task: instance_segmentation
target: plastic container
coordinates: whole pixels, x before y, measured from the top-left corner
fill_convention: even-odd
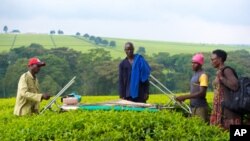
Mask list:
[[[63,98],[63,104],[66,105],[77,105],[78,103],[78,99],[74,97],[66,97],[68,98]]]

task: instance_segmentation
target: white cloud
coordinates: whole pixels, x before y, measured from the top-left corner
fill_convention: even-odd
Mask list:
[[[101,36],[131,38],[155,40],[181,41],[190,42],[230,43],[246,44],[250,44],[250,18],[248,18],[250,11],[250,1],[246,0],[212,0],[208,1],[194,0],[134,0],[47,0],[2,0],[0,7],[0,17],[1,21],[0,26],[8,25],[10,29],[19,29],[23,32],[38,32],[47,33],[52,29],[56,30],[61,29],[67,34],[74,34],[77,32],[93,34]]]

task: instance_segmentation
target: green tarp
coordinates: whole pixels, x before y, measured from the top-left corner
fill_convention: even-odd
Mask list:
[[[98,105],[82,105],[77,109],[84,110],[91,110],[89,111],[96,110],[107,110],[105,111],[109,110],[124,111],[150,111],[154,112],[159,111],[158,109],[154,108],[146,108],[138,107],[122,106],[114,106]]]

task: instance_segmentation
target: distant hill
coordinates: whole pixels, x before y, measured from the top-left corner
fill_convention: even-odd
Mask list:
[[[250,52],[250,45],[233,45],[213,44],[209,44],[181,43],[175,42],[155,41],[141,40],[127,39],[109,38],[101,37],[109,41],[114,40],[116,43],[116,48],[100,46],[93,43],[88,40],[82,36],[58,35],[36,34],[0,34],[0,52],[4,51],[8,51],[12,48],[23,46],[27,46],[33,43],[42,44],[45,48],[64,47],[68,47],[78,51],[85,52],[91,49],[96,48],[104,48],[109,51],[114,58],[120,57],[122,58],[126,56],[123,50],[124,44],[128,41],[134,43],[135,47],[135,51],[140,47],[144,47],[147,55],[152,55],[161,52],[167,52],[172,55],[175,54],[185,53],[192,54],[196,52],[210,52],[215,49],[223,49],[227,51],[244,49]]]

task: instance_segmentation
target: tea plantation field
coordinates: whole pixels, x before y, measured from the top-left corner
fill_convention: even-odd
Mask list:
[[[155,112],[143,111],[144,112],[126,111],[86,111],[82,110],[59,113],[57,112],[47,111],[40,115],[17,117],[12,114],[15,101],[15,98],[11,98],[7,99],[0,99],[0,141],[19,140],[19,141],[26,140],[45,140],[43,141],[54,140],[66,141],[73,140],[77,141],[86,140],[132,140],[130,141],[139,140],[194,140],[209,141],[214,140],[218,141],[229,140],[229,133],[222,130],[214,126],[210,126],[203,122],[197,118],[186,117],[181,111],[169,110],[163,110]],[[118,99],[118,96],[82,96],[82,103],[90,103],[101,102]],[[165,95],[150,95],[149,103],[166,103],[167,99]],[[211,105],[212,95],[210,92],[207,97]],[[44,100],[41,104],[41,108],[49,102]]]
[[[171,55],[176,54],[185,53],[206,52],[211,52],[212,50],[220,48],[229,51],[243,49],[250,51],[250,45],[233,45],[215,44],[193,43],[183,43],[175,42],[159,41],[139,40],[129,39],[109,38],[103,37],[101,38],[110,41],[115,41],[117,46],[113,48],[111,47],[106,47],[97,45],[91,42],[87,39],[82,36],[64,35],[58,35],[36,34],[0,34],[0,52],[4,51],[8,51],[13,48],[24,46],[28,46],[33,43],[40,44],[46,48],[64,47],[68,47],[78,51],[85,52],[91,49],[96,48],[105,48],[105,50],[110,51],[112,57],[116,58],[120,57],[123,58],[125,57],[124,48],[124,44],[129,41],[135,44],[135,51],[140,47],[144,47],[147,55],[151,55],[156,54],[160,52],[167,52],[171,54]]]

